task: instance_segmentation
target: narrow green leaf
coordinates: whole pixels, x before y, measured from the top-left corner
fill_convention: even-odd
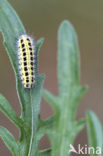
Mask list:
[[[58,98],[53,95],[48,91],[45,89],[43,89],[43,96],[46,101],[51,105],[56,113],[59,111],[59,108],[57,104],[58,102]]]
[[[73,27],[68,21],[63,21],[61,25],[58,32],[58,78],[59,94],[64,96],[70,93],[68,92],[75,87],[79,85],[79,75],[80,77],[79,68],[80,68],[79,61],[79,52],[78,45],[77,36]]]
[[[56,118],[55,120],[55,116],[53,116],[45,120],[41,120],[39,125],[38,132],[38,137],[41,139],[45,134],[49,134],[52,129],[53,129],[55,122]]]
[[[44,149],[46,150],[39,151],[39,156],[51,156],[51,149],[50,148],[48,149]]]
[[[58,118],[55,113],[56,118],[55,119],[55,123],[51,129],[49,136],[51,142],[52,154],[54,156],[70,156],[69,149],[69,145],[72,144],[77,134],[84,126],[84,120],[81,120],[76,122],[75,120],[76,112],[79,101],[86,91],[86,87],[79,87],[80,85],[79,79],[80,75],[80,67],[79,63],[80,61],[77,37],[74,29],[70,23],[71,22],[65,21],[61,23],[61,25],[58,32],[58,81],[59,93],[59,97],[56,98],[46,91],[44,91],[43,95],[46,100],[53,106],[56,113],[57,113],[59,109],[59,113]]]
[[[88,135],[89,145],[90,147],[94,147],[95,148],[95,152],[94,155],[92,151],[91,156],[103,156],[103,150],[101,154],[97,152],[98,148],[97,150],[98,147],[102,149],[103,147],[103,131],[102,126],[100,121],[96,115],[93,111],[89,111],[86,113],[87,119],[87,127]]]
[[[20,153],[17,142],[16,141],[12,134],[5,128],[1,126],[0,127],[0,136],[2,140],[3,140],[5,144],[11,152],[12,152],[13,156],[20,156]]]
[[[5,97],[0,94],[0,111],[5,114],[8,118],[8,119],[12,120],[10,121],[12,122],[17,126],[20,128],[23,127],[23,122],[22,121],[17,115],[11,106],[5,98]]]
[[[44,38],[41,38],[36,42],[35,46],[36,52],[35,50],[35,55],[36,65],[35,70],[36,68],[36,75],[38,79],[38,57],[40,49],[43,44],[44,40]]]
[[[79,103],[82,97],[84,96],[88,89],[88,86],[82,86],[78,87],[74,93],[74,99],[76,103]]]
[[[79,133],[84,127],[86,123],[86,120],[85,119],[81,119],[77,121],[76,122],[76,132]]]
[[[42,45],[43,45],[44,39],[45,38],[40,38],[36,43],[35,47],[36,45],[36,56],[38,56],[38,54]]]

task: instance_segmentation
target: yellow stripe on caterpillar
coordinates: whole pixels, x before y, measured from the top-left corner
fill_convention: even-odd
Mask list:
[[[21,35],[18,39],[17,43],[18,49],[18,55],[19,71],[21,80],[24,87],[25,88],[32,88],[35,82],[35,49],[34,45],[33,40],[29,35]]]

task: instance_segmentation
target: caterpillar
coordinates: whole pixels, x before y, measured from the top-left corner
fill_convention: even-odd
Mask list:
[[[18,39],[17,43],[18,49],[18,56],[19,72],[22,83],[25,89],[26,88],[32,88],[34,86],[35,80],[35,49],[34,45],[33,40],[29,35],[21,35]]]

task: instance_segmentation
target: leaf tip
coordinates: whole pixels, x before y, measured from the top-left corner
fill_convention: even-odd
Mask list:
[[[42,45],[44,42],[44,37],[41,37],[37,42],[38,44]]]
[[[61,22],[60,26],[59,31],[63,29],[68,30],[71,34],[71,32],[75,32],[75,30],[71,22],[67,20],[63,20],[65,21]]]
[[[88,116],[96,114],[91,110],[89,108],[86,112],[86,116],[88,117]]]

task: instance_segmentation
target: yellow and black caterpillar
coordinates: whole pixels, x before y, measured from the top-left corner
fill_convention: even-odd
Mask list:
[[[35,82],[35,48],[33,43],[33,39],[30,36],[26,35],[21,35],[18,40],[17,42],[18,50],[18,54],[19,70],[20,76],[22,83],[25,89],[26,88],[32,88]]]

